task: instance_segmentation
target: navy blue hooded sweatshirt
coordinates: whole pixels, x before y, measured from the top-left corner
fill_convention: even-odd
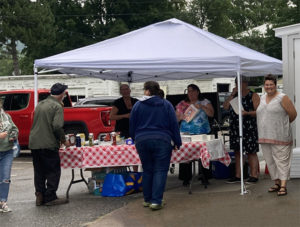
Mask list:
[[[130,116],[130,128],[129,130],[131,138],[137,143],[149,139],[157,139],[164,140],[168,142],[173,141],[178,148],[182,145],[179,128],[174,109],[170,102],[157,96],[154,96],[150,98],[143,101],[138,101],[133,107]]]

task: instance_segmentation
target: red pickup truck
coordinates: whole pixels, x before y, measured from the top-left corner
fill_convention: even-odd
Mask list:
[[[70,134],[85,133],[87,139],[88,133],[93,133],[95,139],[98,139],[101,134],[114,131],[115,121],[110,121],[109,116],[112,107],[80,106],[72,107],[72,103],[68,93],[66,97],[63,101],[64,103],[64,118],[65,122],[64,127],[66,134]],[[2,100],[4,110],[9,113],[19,130],[19,142],[21,147],[25,148],[28,146],[30,130],[33,122],[34,110],[34,90],[13,90],[9,91],[0,91],[0,100]],[[48,97],[50,94],[49,90],[45,89],[39,89],[38,94],[39,101],[40,101]]]

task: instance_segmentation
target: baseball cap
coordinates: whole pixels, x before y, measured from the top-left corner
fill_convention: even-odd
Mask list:
[[[55,83],[51,88],[51,94],[54,95],[59,95],[63,93],[68,87],[69,86],[59,83]]]

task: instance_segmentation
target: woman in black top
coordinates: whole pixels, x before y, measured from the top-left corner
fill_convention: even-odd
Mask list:
[[[250,178],[245,182],[250,184],[258,182],[259,172],[259,161],[256,153],[259,152],[258,139],[257,125],[256,120],[256,110],[260,102],[259,96],[248,88],[247,78],[242,77],[241,89],[243,112],[242,110],[243,120],[243,151],[247,154],[250,167]],[[239,125],[239,118],[231,106],[230,101],[237,97],[237,80],[236,82],[236,86],[233,90],[231,96],[227,98],[223,105],[226,110],[230,109],[230,149],[235,151],[235,175],[226,183],[233,183],[240,182],[241,175],[240,166],[240,148]]]
[[[120,93],[122,97],[114,101],[114,102],[110,115],[110,119],[112,120],[116,120],[116,124],[115,129],[116,132],[120,132],[122,137],[128,138],[129,136],[129,123],[130,113],[133,106],[138,100],[134,98],[130,97],[131,90],[127,84],[122,84],[120,87]]]

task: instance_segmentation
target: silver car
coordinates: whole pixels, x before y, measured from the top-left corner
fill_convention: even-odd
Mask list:
[[[100,96],[96,97],[89,97],[82,99],[81,99],[74,105],[77,106],[112,106],[115,100],[121,97],[122,96]]]

